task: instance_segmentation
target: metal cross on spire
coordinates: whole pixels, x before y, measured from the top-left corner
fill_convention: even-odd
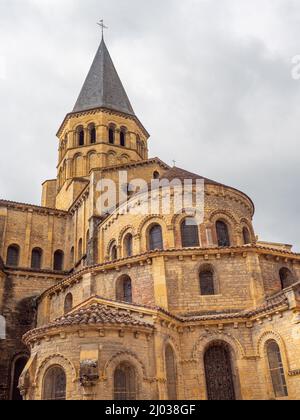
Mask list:
[[[102,19],[103,20],[99,20],[101,21],[96,24],[101,27],[102,33],[102,39],[104,36],[104,29],[108,29],[108,27],[104,25],[104,20]]]

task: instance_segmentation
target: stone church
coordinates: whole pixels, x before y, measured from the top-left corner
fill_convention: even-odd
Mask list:
[[[59,144],[57,178],[43,183],[41,207],[0,199],[0,400],[195,400],[300,399],[300,254],[292,253],[292,246],[259,241],[253,228],[254,204],[246,193],[148,156],[149,134],[135,113],[115,68],[103,38],[74,108],[64,119],[57,133]],[[196,217],[197,209],[184,208],[182,212],[157,210],[151,213],[124,210],[142,208],[149,198],[147,190],[130,188],[132,180],[142,179],[147,187],[157,180],[156,196],[160,199],[164,194],[163,181],[172,184],[170,197],[174,202],[176,194],[174,181],[190,181],[192,197],[198,181],[203,183],[203,215],[200,223]],[[98,185],[116,185],[117,201],[110,211],[102,211],[98,201],[106,194]],[[121,185],[120,172],[127,175],[127,183]]]

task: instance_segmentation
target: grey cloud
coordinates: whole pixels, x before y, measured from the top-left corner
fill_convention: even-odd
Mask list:
[[[299,162],[300,81],[296,82],[291,77],[291,57],[300,53],[300,5],[296,0],[254,0],[247,2],[232,0],[169,0],[148,2],[133,0],[85,0],[0,0],[0,56],[6,58],[7,78],[0,81],[0,103],[2,151],[0,164],[0,195],[5,198],[34,203],[39,203],[41,181],[54,177],[57,160],[57,144],[55,133],[66,113],[72,109],[101,37],[95,22],[104,16],[109,28],[106,34],[107,43],[119,73],[136,112],[152,135],[150,146],[151,155],[159,156],[167,162],[176,159],[179,166],[241,189],[251,196],[256,205],[255,226],[261,239],[295,244],[300,249],[300,228],[297,218],[300,206],[298,190]]]

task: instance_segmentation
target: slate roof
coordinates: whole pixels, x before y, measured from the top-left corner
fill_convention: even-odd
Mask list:
[[[135,114],[121,81],[116,70],[103,38],[87,77],[85,81],[80,94],[73,110],[73,112],[80,112],[102,107],[128,114],[135,116]]]

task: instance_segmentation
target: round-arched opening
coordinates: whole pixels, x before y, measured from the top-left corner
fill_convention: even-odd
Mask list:
[[[132,303],[133,299],[132,292],[132,281],[130,277],[126,275],[124,276],[123,276],[117,280],[116,289],[116,300],[120,302]]]
[[[218,246],[221,247],[230,247],[230,239],[228,225],[223,221],[220,220],[216,222],[216,229],[218,242]]]
[[[31,268],[33,269],[40,270],[42,267],[42,259],[43,253],[42,249],[38,248],[36,248],[32,250],[31,263]]]
[[[62,367],[58,366],[54,366],[49,368],[45,375],[43,383],[43,400],[66,400],[66,390],[67,380],[65,372]]]
[[[199,234],[199,230],[197,222],[195,218],[191,217],[187,217],[182,221],[181,226],[181,232],[182,246],[183,248],[198,247],[200,246]]]
[[[28,361],[28,357],[23,355],[16,357],[12,364],[11,377],[11,391],[10,400],[16,401],[20,401],[23,400],[19,388],[19,380],[24,369]]]
[[[72,293],[68,293],[66,297],[64,303],[64,313],[65,315],[72,311],[73,307],[73,297]]]
[[[283,290],[291,286],[296,283],[296,279],[292,272],[288,268],[284,267],[280,269],[279,273],[281,284],[281,286]]]
[[[164,247],[163,242],[163,238],[162,229],[160,225],[158,224],[154,224],[149,230],[149,249],[150,251],[159,250],[163,250]]]
[[[138,393],[137,390],[137,375],[136,370],[131,364],[123,362],[119,365],[115,371],[114,376],[114,400],[119,401],[133,401],[137,400]]]
[[[211,345],[206,351],[204,357],[204,362],[206,379],[207,393],[207,399],[212,401],[223,400],[236,400],[236,395],[233,372],[231,351],[227,343],[217,342]]]
[[[275,340],[269,340],[266,344],[266,349],[272,385],[273,385],[273,390],[275,398],[282,398],[288,396],[288,392],[286,380],[282,358],[280,348]]]
[[[166,372],[167,383],[168,399],[171,400],[177,400],[178,397],[177,392],[177,377],[176,360],[175,355],[173,349],[170,345],[167,345],[165,352],[165,356]]]
[[[250,244],[251,242],[251,238],[249,230],[247,227],[244,227],[243,230],[243,240],[245,245]]]
[[[17,267],[19,266],[20,254],[20,248],[19,246],[14,244],[9,246],[7,252],[7,257],[6,264],[9,266],[13,267]]]
[[[54,255],[54,259],[53,266],[54,271],[63,271],[64,265],[64,255],[63,251],[59,250],[57,250]]]
[[[126,235],[124,239],[124,256],[127,257],[131,257],[133,254],[133,237],[130,233]]]

